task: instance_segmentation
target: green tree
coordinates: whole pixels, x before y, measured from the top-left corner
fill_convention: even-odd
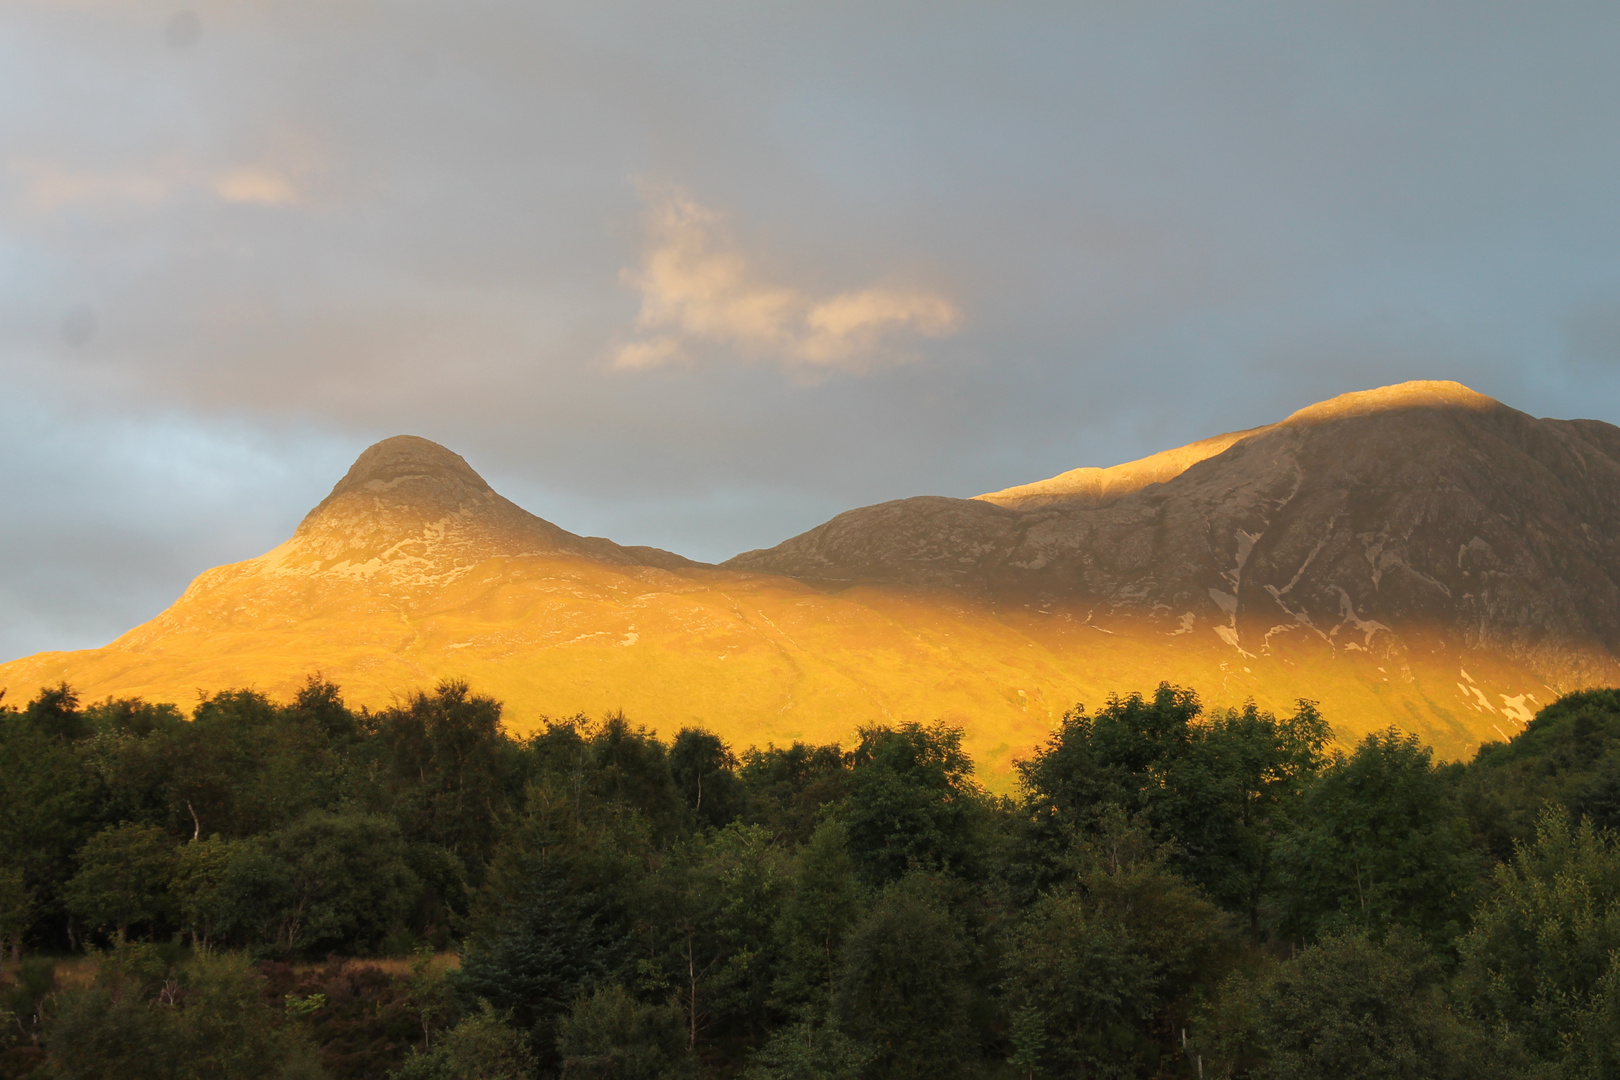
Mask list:
[[[165,803],[169,828],[197,839],[215,834],[232,839],[267,833],[290,825],[314,810],[334,811],[357,802],[382,803],[370,769],[329,711],[342,705],[335,687],[319,684],[302,689],[298,699],[307,705],[282,706],[257,691],[236,689],[204,697],[193,710],[191,723],[160,726],[128,749],[146,759],[135,780],[159,788]]]
[[[22,714],[32,725],[48,737],[60,742],[72,742],[89,736],[94,731],[79,708],[79,696],[65,681],[54,687],[42,688],[36,698],[27,705]]]
[[[434,955],[430,947],[420,947],[412,959],[409,978],[406,985],[408,1007],[421,1026],[422,1048],[429,1051],[433,1045],[435,1032],[446,1026],[458,1012],[452,983],[444,974],[433,970]]]
[[[724,826],[736,818],[741,810],[743,788],[736,775],[737,758],[717,735],[703,729],[685,728],[678,733],[671,747],[669,758],[671,776],[675,786],[685,800],[700,824],[711,827]]]
[[[861,915],[866,892],[857,879],[848,849],[846,826],[833,817],[824,822],[797,853],[790,886],[777,927],[781,960],[774,988],[775,1004],[807,1020],[819,1023],[827,1018],[838,969],[838,960],[848,934]]]
[[[181,845],[176,851],[170,889],[183,928],[189,934],[193,948],[206,953],[220,927],[231,922],[234,914],[227,906],[224,890],[231,861],[243,842],[226,840],[215,836]]]
[[[1492,890],[1475,914],[1472,928],[1459,944],[1462,961],[1459,988],[1471,1011],[1490,1027],[1507,1033],[1536,1060],[1559,1068],[1558,1076],[1620,1077],[1620,844],[1615,835],[1586,819],[1573,824],[1564,808],[1548,807],[1537,822],[1535,841],[1518,845],[1512,862],[1497,867]]]
[[[272,940],[291,955],[340,949],[363,952],[374,948],[389,931],[399,926],[412,905],[419,883],[408,867],[406,846],[393,819],[376,815],[312,811],[300,821],[262,839],[262,850],[277,881],[276,932]]]
[[[390,818],[360,813],[333,814],[316,810],[289,826],[266,835],[233,841],[211,840],[184,846],[179,857],[175,886],[190,930],[206,942],[212,935],[263,952],[292,957],[338,950],[352,954],[373,951],[391,931],[398,930],[415,903],[420,885],[408,866],[406,845]]]
[[[94,736],[77,746],[85,765],[97,775],[105,792],[104,819],[157,825],[174,834],[195,832],[195,824],[189,817],[175,818],[168,791],[174,764],[166,750],[186,721],[180,710],[171,704],[151,704],[137,698],[108,699],[85,708],[84,715],[94,730]]]
[[[27,887],[22,869],[0,863],[0,954],[9,950],[13,963],[20,962],[24,937],[32,921],[33,911],[33,895]]]
[[[673,991],[684,1012],[688,1050],[697,1050],[700,1038],[715,1028],[728,1035],[758,1032],[765,1026],[775,955],[774,932],[787,882],[779,854],[762,827],[737,825],[699,835],[665,861],[647,885],[642,898],[642,936],[653,946],[660,985]],[[647,987],[649,971],[644,970],[642,984]]]
[[[1259,995],[1258,1009],[1260,1035],[1270,1054],[1264,1075],[1272,1080],[1468,1080],[1483,1076],[1514,1076],[1513,1061],[1492,1048],[1481,1031],[1454,1014],[1441,988],[1440,968],[1432,953],[1414,938],[1395,931],[1380,945],[1358,931],[1343,935],[1330,935],[1281,966]]]
[[[510,810],[518,773],[518,754],[501,726],[501,704],[492,698],[472,693],[465,681],[443,681],[432,694],[416,693],[404,706],[383,711],[369,718],[368,725],[377,743],[386,769],[389,809],[410,839],[444,847],[462,861],[474,883],[479,881],[497,843],[500,824]]]
[[[1277,852],[1285,929],[1307,940],[1327,930],[1356,926],[1375,929],[1395,924],[1408,926],[1439,947],[1461,932],[1475,897],[1480,868],[1449,772],[1433,764],[1431,752],[1413,736],[1391,730],[1369,734],[1348,758],[1341,756],[1306,790],[1293,825]]]
[[[115,930],[118,940],[123,941],[131,924],[144,924],[154,927],[168,915],[172,903],[167,889],[175,867],[174,843],[162,830],[152,826],[126,823],[102,830],[88,840],[77,856],[78,870],[63,890],[69,909],[95,927]]]
[[[1274,888],[1274,847],[1287,825],[1287,816],[1327,762],[1324,749],[1332,734],[1312,702],[1300,700],[1293,715],[1280,718],[1257,709],[1252,702],[1240,710],[1217,712],[1198,728],[1170,778],[1171,797],[1159,809],[1160,833],[1177,844],[1175,862],[1220,905],[1245,916],[1252,940],[1259,940],[1261,909]]]
[[[1067,860],[1072,876],[1037,899],[1009,929],[1002,949],[1006,999],[1017,1016],[1039,1019],[1039,1029],[1027,1031],[1017,1047],[1027,1066],[1040,1065],[1056,1075],[1127,1077],[1152,1075],[1166,1052],[1165,1034],[1185,1025],[1196,995],[1211,989],[1230,963],[1229,933],[1225,917],[1170,867],[1170,851],[1154,843],[1145,827],[1129,825],[1118,812],[1101,823],[1102,837],[1082,844]]]
[[[679,1010],[673,1006],[650,1005],[637,1000],[619,983],[611,982],[579,997],[558,1026],[557,1044],[563,1080],[661,1080],[672,1075],[682,1060],[682,1024]]]
[[[769,1039],[750,1059],[748,1066],[742,1074],[743,1080],[858,1080],[864,1076],[873,1056],[870,1049],[844,1035],[833,1027],[802,1022],[780,1027],[773,1031]]]
[[[309,676],[305,684],[297,693],[288,713],[295,722],[311,724],[319,728],[333,744],[342,745],[352,741],[359,735],[359,726],[357,718],[344,702],[340,688],[317,673]]]
[[[1176,844],[1176,862],[1187,877],[1206,888],[1221,905],[1246,915],[1253,937],[1258,941],[1260,912],[1273,883],[1273,848],[1291,807],[1324,762],[1323,749],[1331,734],[1312,702],[1300,701],[1294,715],[1280,718],[1250,706],[1205,717],[1195,692],[1162,683],[1152,696],[1114,697],[1093,717],[1077,706],[1043,748],[1017,766],[1037,845],[1046,861],[1044,884],[1059,874],[1058,864],[1074,836],[1096,831],[1114,807],[1149,821],[1156,839]]]
[[[193,710],[192,721],[165,735],[159,751],[168,767],[166,787],[174,820],[190,823],[192,836],[221,835],[235,839],[273,829],[309,806],[307,798],[288,798],[319,771],[296,767],[278,770],[281,783],[266,785],[267,762],[276,747],[281,710],[263,694],[248,690],[227,690],[202,699]]]
[[[74,932],[62,899],[62,889],[75,870],[74,857],[88,839],[104,825],[101,814],[106,802],[106,789],[74,745],[54,737],[26,715],[13,710],[0,710],[0,759],[12,766],[0,768],[0,848],[10,868],[22,872],[24,889],[33,897],[34,922],[29,932],[46,944],[73,943]]]
[[[45,1030],[53,1074],[75,1080],[230,1080],[264,1077],[280,1080],[316,1080],[323,1074],[306,1034],[265,1001],[262,980],[238,954],[194,958],[181,969],[172,968],[151,945],[122,944],[99,958],[93,983],[57,991],[57,1011]]]
[[[971,946],[951,908],[948,883],[924,873],[912,873],[889,885],[851,932],[845,945],[832,1009],[838,1029],[874,1051],[867,1075],[896,1079],[928,1077],[940,1080],[963,1075],[978,1051],[978,1036],[969,1020],[973,999]]]
[[[535,1075],[536,1061],[523,1034],[511,1027],[506,1016],[497,1012],[485,1001],[480,1011],[468,1017],[446,1032],[439,1045],[430,1051],[413,1054],[400,1069],[392,1074],[394,1080],[526,1080]]]
[[[138,697],[117,699],[108,698],[83,708],[83,716],[95,734],[110,733],[136,739],[146,739],[163,732],[171,731],[185,721],[179,709],[173,703],[150,703]]]
[[[1067,891],[1044,896],[1025,914],[1011,936],[1006,955],[1009,995],[1021,1014],[1032,1013],[1041,1021],[1038,1033],[1046,1048],[1037,1056],[1028,1053],[1034,1040],[1026,1036],[1020,1049],[1035,1063],[1053,1069],[1058,1074],[1112,1077],[1140,1076],[1138,1061],[1145,1056],[1151,1059],[1156,1049],[1144,1030],[1155,1009],[1156,974],[1153,962],[1121,928],[1088,912],[1083,898]]]
[[[498,1009],[511,1010],[519,1028],[536,1031],[534,1049],[547,1066],[555,1045],[555,1025],[584,987],[631,976],[634,912],[653,847],[646,821],[635,810],[603,803],[564,777],[553,777],[529,790],[526,811],[497,850],[487,880],[474,900],[457,980],[467,997],[488,999]]]
[[[1461,783],[1461,799],[1475,829],[1492,856],[1503,862],[1514,858],[1514,844],[1534,842],[1538,817],[1547,802],[1565,808],[1573,817],[1588,816],[1599,826],[1620,830],[1620,689],[1592,689],[1566,695],[1539,711],[1522,732],[1506,743],[1489,743],[1479,748]]]
[[[982,871],[988,800],[973,779],[973,764],[961,745],[963,730],[942,723],[931,726],[909,723],[895,729],[880,726],[861,729],[861,743],[854,752],[851,787],[841,806],[849,847],[859,873],[872,885],[895,881],[912,868],[971,875]]]
[[[751,748],[744,752],[738,776],[743,788],[744,821],[762,825],[787,843],[805,843],[822,818],[823,808],[839,802],[848,792],[852,781],[848,758],[836,744],[815,746],[795,741],[790,747]]]

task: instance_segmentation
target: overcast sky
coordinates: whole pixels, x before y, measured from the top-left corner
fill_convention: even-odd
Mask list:
[[[1534,414],[1620,421],[1620,11],[1609,3],[789,3],[570,4],[515,0],[240,0],[183,7],[150,0],[5,0],[0,28],[0,657],[101,644],[164,608],[201,569],[257,555],[285,538],[368,443],[399,432],[424,435],[456,449],[506,496],[568,529],[715,559],[782,540],[850,507],[913,494],[971,495],[1266,422],[1332,394],[1415,378],[1453,378]]]

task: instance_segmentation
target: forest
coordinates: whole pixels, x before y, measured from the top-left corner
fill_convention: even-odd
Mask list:
[[[1620,1062],[1620,692],[1584,690],[1550,704],[1511,742],[1485,745],[1469,763],[1441,763],[1415,738],[1392,728],[1343,745],[1311,702],[1282,717],[1257,709],[1205,710],[1193,692],[1171,686],[1069,711],[1047,741],[1018,764],[1014,795],[988,793],[950,724],[864,727],[842,744],[735,749],[699,728],[662,740],[625,717],[548,719],[531,738],[506,733],[499,703],[453,681],[380,710],[348,708],[339,688],[316,676],[288,703],[244,689],[202,697],[191,711],[133,699],[85,703],[65,684],[0,706],[0,1077],[98,1078],[742,1078],[748,1080],[1023,1078],[1619,1078]]]

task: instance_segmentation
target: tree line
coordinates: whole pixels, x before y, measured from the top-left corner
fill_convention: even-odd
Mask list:
[[[619,716],[549,720],[524,740],[503,730],[500,704],[452,681],[383,710],[349,709],[338,687],[315,677],[286,704],[244,689],[203,697],[192,711],[130,699],[84,704],[66,684],[0,711],[0,944],[11,957],[0,985],[0,1077],[745,1078],[749,1080],[856,1080],[921,1077],[1620,1078],[1620,694],[1604,689],[1563,696],[1510,742],[1486,745],[1470,763],[1441,763],[1414,737],[1390,728],[1341,749],[1314,704],[1280,717],[1256,708],[1205,710],[1193,692],[1171,686],[1068,712],[1046,743],[1017,765],[1017,794],[994,796],[979,785],[959,729],[945,724],[865,727],[848,746],[795,744],[734,751],[714,734],[693,727],[667,741]]]

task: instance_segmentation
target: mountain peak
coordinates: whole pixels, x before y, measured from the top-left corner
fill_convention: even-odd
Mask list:
[[[1300,409],[1275,426],[1326,421],[1342,418],[1413,409],[1456,408],[1482,412],[1500,406],[1499,402],[1458,382],[1446,380],[1415,380],[1368,390],[1345,393]]]
[[[431,489],[441,497],[454,491],[458,495],[494,493],[489,485],[460,455],[433,441],[413,435],[398,435],[373,444],[363,452],[333,489],[326,503],[352,493],[380,494],[404,489]]]
[[[288,548],[278,549],[277,564],[320,567],[364,565],[368,574],[387,567],[405,568],[413,580],[435,580],[459,574],[486,557],[563,552],[619,563],[632,560],[611,541],[579,537],[533,515],[500,496],[460,455],[428,439],[400,434],[367,447],[327,497],[304,518]]]
[[[1219,435],[1106,468],[1082,467],[1046,479],[980,495],[973,498],[1024,512],[1051,506],[1104,506],[1155,483],[1167,482],[1198,463],[1222,453],[1240,441],[1285,428],[1319,425],[1350,418],[1421,409],[1462,409],[1480,412],[1502,407],[1499,402],[1452,380],[1416,380],[1368,390],[1347,393],[1302,408],[1278,423]]]

